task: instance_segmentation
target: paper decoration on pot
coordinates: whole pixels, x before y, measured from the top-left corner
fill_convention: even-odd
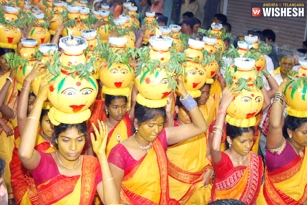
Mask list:
[[[189,39],[188,44],[189,44],[189,48],[184,51],[187,61],[183,66],[185,71],[184,80],[184,85],[186,89],[194,99],[201,95],[201,91],[199,89],[205,84],[206,80],[206,72],[205,68],[202,64],[203,59],[203,55],[202,50],[204,46],[204,42],[191,39]]]
[[[289,76],[291,80],[286,86],[284,92],[286,102],[288,105],[287,109],[286,107],[286,112],[288,115],[300,118],[306,118],[307,114],[307,64],[307,60],[303,58],[300,58],[299,62],[301,66],[297,72],[290,75]]]
[[[72,124],[80,123],[88,120],[91,114],[90,110],[88,109],[94,101],[98,92],[98,85],[96,81],[91,75],[93,67],[92,61],[88,62],[87,63],[83,52],[87,47],[87,43],[85,39],[78,37],[61,37],[59,45],[64,51],[60,59],[55,55],[51,63],[46,63],[48,70],[55,75],[54,82],[48,89],[48,99],[53,106],[48,113],[49,118],[54,125],[57,125],[61,123]]]

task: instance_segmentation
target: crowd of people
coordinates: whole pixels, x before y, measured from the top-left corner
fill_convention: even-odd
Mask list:
[[[160,107],[144,105],[137,97],[139,91],[132,84],[128,94],[109,93],[99,94],[91,108],[92,113],[91,120],[73,124],[60,122],[53,125],[46,101],[54,78],[53,74],[46,71],[44,63],[36,63],[24,79],[21,85],[16,82],[16,71],[9,66],[6,56],[13,53],[19,53],[18,49],[7,48],[0,43],[0,204],[97,204],[166,205],[203,204],[220,205],[224,204],[269,205],[307,204],[307,157],[305,153],[307,144],[307,110],[302,110],[300,116],[285,111],[288,106],[285,98],[286,90],[293,79],[289,77],[301,67],[298,58],[306,53],[306,41],[302,42],[304,46],[296,51],[283,51],[276,48],[274,31],[270,29],[254,30],[247,28],[248,34],[258,37],[258,43],[262,42],[272,47],[270,54],[264,56],[266,62],[261,75],[263,82],[261,108],[255,124],[246,126],[236,126],[227,121],[227,115],[231,104],[238,96],[238,92],[234,92],[226,82],[225,70],[230,68],[221,64],[212,83],[205,83],[199,90],[200,96],[194,99],[184,85],[183,77],[176,77],[176,91],[170,93],[168,103]],[[130,2],[137,7],[141,26],[147,12],[155,12],[155,18],[160,27],[169,25],[169,17],[176,11],[180,31],[191,39],[200,40],[207,34],[201,31],[201,21],[194,16],[196,1],[186,0],[179,3],[184,7],[176,6],[170,11],[164,11],[168,0],[142,0]],[[114,15],[123,13],[125,9],[122,1],[95,1],[88,3],[93,11],[99,11],[102,5],[108,4]],[[225,15],[218,13],[213,18],[214,24],[222,24],[224,32],[230,34],[232,28]],[[134,44],[137,49],[149,45],[142,42],[147,28],[142,26],[135,32],[136,38]],[[230,37],[223,39],[226,51],[237,46],[238,39]],[[51,43],[58,44],[65,24],[61,24],[54,33]],[[36,95],[31,91],[33,83],[38,78],[42,78]],[[306,98],[306,84],[301,95],[291,94],[293,98]],[[256,103],[260,104],[253,92],[248,99],[242,97],[241,102],[256,99]],[[100,26],[99,22],[92,26],[93,30]],[[99,81],[100,92],[104,85]],[[307,82],[303,74],[301,82]],[[28,38],[27,33],[23,33],[23,37]],[[172,0],[173,5],[178,1]]]

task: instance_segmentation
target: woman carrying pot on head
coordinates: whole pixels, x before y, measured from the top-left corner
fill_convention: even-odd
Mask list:
[[[207,125],[195,101],[187,92],[184,87],[182,80],[179,80],[177,88],[181,94],[182,102],[190,113],[193,123],[184,125],[177,127],[170,127],[164,128],[166,112],[164,107],[158,108],[149,108],[138,103],[136,104],[134,118],[134,127],[136,131],[131,137],[114,147],[111,152],[108,159],[112,173],[118,189],[121,193],[121,202],[131,204],[179,204],[174,200],[170,199],[169,195],[166,150],[167,146],[177,143],[195,136],[203,132],[207,129]]]
[[[251,149],[254,142],[254,127],[240,127],[234,126],[228,123],[226,125],[226,134],[227,136],[226,149],[223,153],[220,150],[223,128],[225,121],[226,110],[235,97],[226,87],[225,87],[221,101],[219,113],[214,127],[212,144],[211,149],[211,155],[214,171],[216,176],[212,190],[212,198],[214,201],[220,199],[237,199],[249,205],[254,205],[258,196],[262,180],[263,172],[263,164],[261,159],[262,158],[252,152]]]
[[[110,172],[105,153],[107,129],[100,121],[98,124],[98,129],[93,125],[95,135],[91,134],[92,147],[98,158],[90,156],[80,155],[86,142],[86,136],[87,130],[85,122],[77,124],[67,124],[61,123],[54,127],[54,141],[58,151],[51,153],[45,153],[34,150],[39,121],[38,118],[40,116],[43,104],[47,97],[47,91],[49,86],[49,80],[53,77],[50,73],[42,78],[41,86],[33,108],[27,119],[25,127],[21,137],[18,153],[24,167],[32,171],[33,176],[38,192],[39,204],[92,204],[96,189],[102,201],[106,204],[118,203],[119,197],[117,189]]]

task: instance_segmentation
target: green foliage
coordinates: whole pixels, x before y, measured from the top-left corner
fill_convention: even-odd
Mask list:
[[[23,67],[24,66],[29,62],[28,59],[21,58],[21,56],[15,53],[7,53],[4,57],[4,58],[7,62],[10,69],[16,70],[21,66]]]
[[[86,24],[87,29],[91,29],[92,25],[94,25],[98,20],[93,13],[89,13],[88,19],[82,19],[81,21],[85,26]]]
[[[248,91],[252,91],[251,90],[247,84],[248,80],[244,78],[239,78],[238,81],[238,86],[235,88],[233,89],[236,91],[241,91],[239,92],[243,91],[243,89]]]
[[[186,34],[180,33],[179,38],[181,41],[181,42],[183,45],[184,50],[188,48],[188,44],[189,36]]]
[[[229,49],[225,51],[224,50],[223,56],[227,58],[234,58],[232,59],[240,57],[237,47],[236,49],[233,44],[230,44]]]
[[[258,50],[261,54],[265,55],[269,55],[271,52],[272,51],[272,47],[271,46],[266,44],[266,43],[262,41],[258,43]]]

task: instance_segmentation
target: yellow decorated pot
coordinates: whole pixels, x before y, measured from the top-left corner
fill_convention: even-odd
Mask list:
[[[161,38],[156,36],[152,36],[149,41],[151,48],[149,54],[149,58],[153,60],[153,59],[158,60],[162,63],[165,63],[169,61],[171,56],[170,55],[169,48],[171,47],[172,43],[172,38],[168,37],[163,37]]]
[[[59,14],[66,9],[67,5],[65,2],[56,2],[58,3],[54,3],[54,14],[50,21],[50,26],[49,24],[50,32],[53,36],[54,35],[56,31],[56,30],[63,21],[63,17]],[[47,16],[51,16],[50,11],[47,10]]]
[[[264,100],[263,94],[262,93],[257,87],[253,86],[249,86],[250,90],[251,91],[243,89],[241,91],[237,91],[236,94],[237,94],[232,101],[227,109],[226,121],[230,124],[234,126],[241,127],[246,127],[255,126],[256,122],[256,118],[255,116],[259,113],[262,108]],[[236,85],[234,85],[230,88],[236,88]]]
[[[31,59],[26,65],[22,66],[21,65],[18,69],[17,67],[16,74],[16,79],[18,83],[20,86],[18,86],[19,90],[21,89],[21,84],[22,85],[25,78],[31,71],[33,69],[34,65],[37,61],[36,59]]]
[[[264,69],[266,65],[266,60],[264,55],[262,55],[256,60],[255,64],[255,68],[256,66],[257,71],[260,71]]]
[[[243,78],[247,80],[247,84],[250,85],[254,85],[254,83],[258,74],[257,70],[255,68],[255,60],[248,58],[235,58],[235,62],[233,66],[232,65],[231,70],[234,82],[235,84],[241,78]]]
[[[157,69],[152,73],[151,73],[146,69],[148,68],[144,68],[139,76],[135,77],[134,81],[136,86],[139,93],[137,96],[137,102],[143,105],[151,108],[158,107],[164,107],[167,103],[168,97],[172,90],[171,89],[169,83],[168,75],[164,69]]]
[[[49,62],[51,62],[54,52],[58,50],[58,48],[57,44],[53,44],[50,43],[46,44],[42,44],[39,46],[39,50],[43,55],[41,61],[42,63],[46,64],[47,60]]]
[[[7,6],[3,7],[5,8],[4,19],[7,21],[15,21],[18,17],[19,9],[15,7]]]
[[[81,64],[85,64],[86,62],[86,58],[83,52],[87,47],[87,43],[86,40],[80,37],[73,37],[73,39],[70,38],[72,37],[63,37],[60,39],[59,46],[59,47],[63,49],[64,50],[62,55],[61,56],[61,65],[64,66],[69,66]]]
[[[9,26],[4,24],[0,24],[0,46],[2,47],[16,49],[19,42],[21,38],[22,34],[20,29],[18,28]]]
[[[37,40],[38,44],[39,45],[44,43],[48,43],[50,42],[50,38],[51,36],[50,31],[46,28],[39,26],[33,26],[33,28],[29,31],[28,36],[30,38],[35,38]],[[44,23],[44,14],[42,13],[38,14],[34,14],[36,18],[38,18],[39,23]]]
[[[170,36],[173,40],[173,45],[172,47],[176,49],[178,52],[182,52],[184,50],[184,46],[180,38],[181,32],[180,34],[181,27],[178,25],[173,24],[169,26],[171,30]]]
[[[89,50],[93,51],[98,44],[98,41],[96,37],[97,35],[97,31],[95,30],[83,30],[81,36],[87,41],[88,47]]]
[[[19,52],[21,57],[26,59],[30,59],[33,58],[34,55],[36,51],[37,40],[32,38],[24,38],[20,40],[22,41],[21,42],[22,46]]]
[[[68,17],[70,20],[74,20],[79,19],[80,15],[80,11],[81,7],[80,6],[76,6],[70,5],[67,7],[68,13]]]
[[[91,76],[88,77],[88,80],[84,78],[80,79],[77,75],[74,79],[70,74],[69,71],[62,69],[60,74],[55,81],[55,83],[50,85],[48,91],[48,99],[53,106],[48,114],[51,121],[54,125],[58,125],[60,123],[64,123],[71,124],[80,123],[88,120],[91,114],[90,110],[88,109],[95,100],[98,92],[98,85],[95,79]]]
[[[217,39],[215,38],[211,38],[204,36],[203,38],[204,44],[204,48],[208,53],[212,53],[211,54],[216,52],[215,44],[217,43]]]
[[[108,24],[109,13],[111,12],[104,10],[100,11],[99,10],[100,15],[103,19],[104,24],[100,26],[97,30],[98,35],[100,36],[100,40],[103,42],[107,42],[111,32],[109,22]]]
[[[186,89],[194,99],[195,98],[200,97],[201,93],[199,89],[206,83],[206,71],[204,67],[199,63],[194,62],[190,62],[188,61],[183,67],[185,68],[184,83],[184,85]]]
[[[211,30],[210,32],[213,37],[214,35],[214,38],[222,38],[222,28],[223,28],[222,24],[218,24],[212,23],[211,26]]]
[[[207,76],[206,83],[208,84],[212,84],[214,81],[213,77],[214,78],[216,74],[219,69],[219,65],[217,61],[215,59],[211,61],[205,66],[206,72],[206,78]]]
[[[141,26],[140,25],[140,23],[139,20],[135,17],[137,16],[137,12],[135,11],[137,11],[137,7],[135,6],[131,6],[129,7],[129,11],[128,13],[130,17],[130,20],[132,24],[133,25],[137,27]]]
[[[238,52],[241,58],[242,57],[243,57],[247,51],[248,50],[252,48],[253,48],[253,44],[250,44],[245,41],[238,41]]]
[[[203,55],[202,50],[204,46],[204,42],[196,40],[190,39],[189,38],[188,45],[189,43],[189,48],[184,51],[185,55],[187,59],[187,60],[191,60],[193,61],[195,60],[201,62],[203,59]]]
[[[145,18],[144,25],[148,28],[145,31],[143,39],[142,44],[146,44],[148,43],[150,38],[155,35],[156,29],[158,29],[158,27],[155,17],[155,13],[153,12],[146,12],[146,16]],[[155,22],[157,26],[153,26],[153,23]]]
[[[298,71],[296,76],[296,79],[290,81],[286,86],[284,91],[286,103],[289,105],[286,109],[287,114],[293,116],[301,118],[306,118],[307,114],[307,100],[306,102],[307,96],[307,61],[302,58],[299,61],[299,62],[301,66]]]

